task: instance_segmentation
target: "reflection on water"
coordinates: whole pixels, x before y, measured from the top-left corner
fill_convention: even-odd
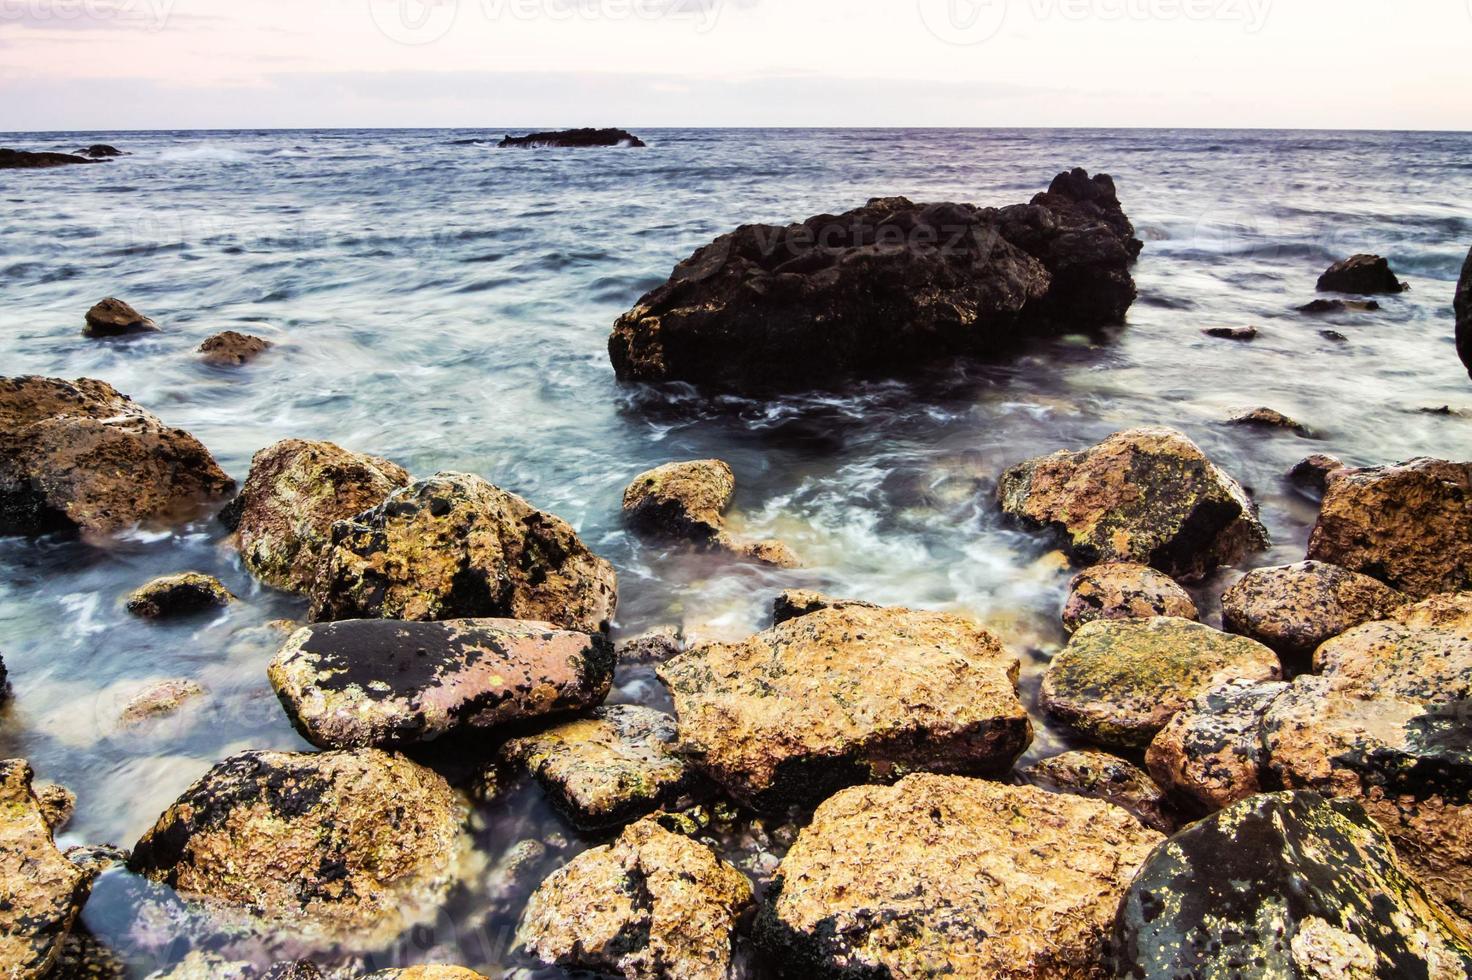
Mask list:
[[[1452,349],[1450,295],[1472,232],[1468,135],[1140,132],[665,132],[646,133],[650,151],[500,153],[445,132],[92,135],[134,152],[105,167],[6,175],[0,185],[3,373],[100,377],[201,439],[239,480],[254,451],[284,437],[321,438],[393,458],[421,476],[446,468],[477,473],[565,517],[620,571],[620,635],[674,622],[693,636],[737,636],[766,625],[772,596],[788,586],[973,614],[990,623],[1025,660],[1025,694],[1032,704],[1041,668],[1064,640],[1057,619],[1069,573],[1046,542],[1003,525],[990,499],[999,472],[1029,455],[1089,444],[1117,429],[1148,422],[1179,426],[1256,493],[1276,546],[1254,563],[1300,560],[1315,508],[1281,479],[1297,459],[1319,450],[1362,464],[1472,452],[1472,416],[1422,410],[1472,407],[1472,394]],[[617,387],[604,348],[611,322],[698,245],[743,221],[790,221],[889,194],[1001,204],[1026,199],[1070,165],[1111,172],[1147,246],[1136,273],[1142,295],[1125,330],[1039,342],[1008,363],[945,366],[922,378],[767,404]],[[62,843],[132,843],[184,787],[222,757],[247,748],[305,749],[266,684],[265,666],[304,602],[256,586],[210,522],[96,547],[69,540],[0,540],[0,644],[16,695],[0,716],[0,755],[28,757],[40,776],[75,789],[80,805]],[[372,956],[374,965],[439,959],[493,971],[503,963],[528,885],[587,845],[546,806],[535,787],[514,783],[472,818],[479,856],[436,921]],[[651,549],[629,539],[617,518],[622,489],[633,474],[671,459],[723,457],[737,473],[736,530],[786,540],[806,562],[792,572]],[[156,908],[151,920],[133,914],[141,883],[115,871],[100,882],[85,919],[102,938],[135,956],[134,976],[202,944],[257,958],[277,952]],[[1294,313],[1330,261],[1358,251],[1382,252],[1414,288],[1377,313],[1308,318]],[[122,595],[151,576],[190,568],[217,574],[243,603],[184,623],[140,623],[123,612]],[[117,294],[161,322],[165,332],[125,343],[82,340],[81,314],[100,297]],[[155,682],[185,676],[209,692],[177,716],[126,726],[118,718],[131,696]],[[791,828],[713,823],[709,831],[755,877],[769,872]],[[235,373],[202,367],[191,352],[206,336],[229,327],[278,343],[257,365]],[[1236,411],[1265,404],[1310,424],[1319,440],[1221,424]],[[669,706],[651,669],[622,669],[613,700]],[[1202,328],[1252,324],[1262,332],[1251,344],[1206,338]],[[1040,719],[1032,759],[1066,744]],[[70,135],[5,139],[35,149],[78,144]],[[1231,571],[1197,592],[1208,618]]]

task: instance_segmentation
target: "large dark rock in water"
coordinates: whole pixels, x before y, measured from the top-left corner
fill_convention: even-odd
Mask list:
[[[1118,977],[1189,977],[1201,980],[1233,980],[1244,977],[1301,978],[1458,978],[1472,975],[1472,949],[1449,921],[1447,913],[1405,874],[1384,831],[1357,805],[1307,792],[1255,796],[1191,827],[1157,847],[1136,876],[1120,908],[1114,936]]]
[[[228,493],[235,486],[203,445],[187,432],[170,427],[104,382],[85,378],[75,382],[30,376],[0,379],[0,534],[35,534],[74,528],[97,533],[111,533],[141,523],[191,515],[203,501]]]
[[[100,159],[124,156],[124,152],[108,144],[94,144],[77,151],[77,155],[94,159]]]
[[[1129,268],[1142,247],[1120,205],[1111,177],[1076,170],[1061,174],[1029,204],[997,209],[950,203],[918,204],[901,197],[877,199],[842,216],[820,215],[790,226],[747,225],[719,238],[677,266],[669,281],[646,295],[616,323],[608,346],[619,379],[646,382],[681,381],[752,392],[820,388],[856,375],[883,376],[951,355],[992,353],[1032,334],[1120,323],[1137,294]]]
[[[1408,285],[1399,281],[1391,269],[1387,260],[1380,256],[1360,254],[1331,266],[1318,280],[1317,290],[1323,292],[1339,292],[1364,295],[1400,293],[1409,289]]]
[[[1468,257],[1463,267],[1454,302],[1456,321],[1456,343],[1459,356],[1472,376],[1472,251],[1469,251]]]
[[[96,304],[86,313],[84,335],[93,338],[124,336],[133,334],[158,332],[160,328],[155,321],[141,313],[129,304],[113,297],[107,297]]]
[[[9,169],[37,169],[58,167],[74,164],[94,163],[99,161],[85,157],[70,154],[50,152],[33,152],[16,150],[7,148],[0,148],[0,170]]]
[[[506,136],[498,145],[503,148],[539,148],[543,147],[560,148],[617,147],[640,148],[647,146],[643,141],[624,130],[611,128],[603,129],[583,128],[563,131],[536,133],[521,137]]]

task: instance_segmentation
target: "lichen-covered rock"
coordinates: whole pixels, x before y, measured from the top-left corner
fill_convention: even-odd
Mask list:
[[[316,753],[248,752],[226,760],[190,786],[133,848],[129,868],[172,887],[184,897],[206,901],[223,912],[241,912],[270,921],[318,929],[328,935],[350,934],[365,946],[398,935],[418,914],[441,903],[454,877],[462,845],[463,806],[442,777],[402,757],[374,750]]]
[[[614,664],[611,645],[604,636],[558,629],[548,624],[506,620],[462,620],[430,623],[383,620],[354,620],[308,626],[293,634],[269,665],[268,676],[290,718],[307,740],[322,748],[400,747],[432,741],[455,731],[492,728],[516,721],[601,705],[611,686]]]
[[[729,507],[735,491],[734,475],[729,465],[720,460],[701,460],[666,464],[637,476],[625,490],[622,507],[625,520],[637,531],[649,537],[687,541],[704,548],[727,551],[780,567],[794,567],[797,563],[795,556],[780,541],[744,542],[727,530],[723,515]]]
[[[1119,757],[1101,752],[1084,750],[1070,752],[1033,764],[1021,773],[1032,784],[1051,791],[1104,800],[1131,813],[1147,827],[1168,834],[1176,829],[1176,818],[1161,786],[1146,772]]]
[[[1200,615],[1189,593],[1166,574],[1147,566],[1126,562],[1111,562],[1084,570],[1072,580],[1068,599],[1062,613],[1064,627],[1072,633],[1090,621],[1102,620],[1152,618],[1162,616],[1194,620]]]
[[[667,830],[651,819],[631,825],[612,845],[588,850],[548,877],[531,897],[516,936],[516,945],[547,966],[596,971],[635,980],[736,980],[740,975],[733,939],[738,919],[752,901],[752,888],[746,877],[702,845]]]
[[[1027,524],[1053,530],[1074,559],[1084,564],[1127,561],[1150,565],[1178,579],[1194,580],[1267,544],[1267,535],[1244,488],[1215,465],[1187,436],[1168,428],[1143,428],[1117,433],[1095,447],[1079,452],[1062,452],[1025,462],[1002,474],[997,495],[1003,511]]]
[[[1464,264],[1454,298],[1455,327],[1455,343],[1460,358],[1472,376],[1472,250],[1471,249]]]
[[[1385,617],[1411,599],[1373,578],[1330,564],[1309,560],[1299,564],[1251,571],[1222,597],[1224,629],[1258,640],[1286,657],[1310,655],[1321,643],[1358,625]]]
[[[1315,793],[1278,793],[1251,798],[1188,828],[1158,847],[1141,868],[1121,906],[1116,929],[1117,977],[1189,977],[1195,980],[1235,980],[1246,977],[1388,980],[1417,977],[1451,980],[1472,975],[1472,948],[1449,922],[1445,911],[1405,874],[1382,830],[1352,801],[1328,801]]]
[[[232,367],[241,366],[259,356],[273,345],[263,338],[228,330],[212,336],[204,341],[196,351],[202,355],[201,359],[204,363],[220,367]]]
[[[1374,577],[1419,599],[1436,593],[1472,590],[1472,462],[1457,463],[1423,458],[1396,466],[1341,470],[1329,476],[1320,516],[1310,540],[1308,558],[1337,564]]]
[[[130,594],[126,604],[128,612],[141,618],[156,619],[187,615],[214,608],[227,606],[237,598],[216,578],[199,572],[186,572],[153,579]]]
[[[1236,414],[1227,420],[1229,424],[1268,429],[1279,429],[1289,431],[1306,438],[1311,438],[1315,435],[1309,427],[1279,411],[1266,407],[1259,407]]]
[[[843,791],[824,803],[783,860],[758,920],[757,941],[786,976],[831,980],[878,977],[906,980],[944,976],[986,978],[1106,980],[1106,942],[1118,904],[1136,868],[1162,838],[1125,811],[1100,801],[965,778],[920,774],[891,787],[860,787]]]
[[[773,602],[773,626],[778,625],[822,609],[837,608],[857,608],[878,609],[878,605],[858,600],[835,599],[817,592],[793,589],[783,591]]]
[[[0,975],[17,980],[38,980],[49,973],[90,891],[92,876],[66,859],[56,847],[45,810],[32,791],[32,770],[23,760],[0,761]]]
[[[1174,715],[1150,745],[1145,757],[1148,769],[1160,785],[1204,811],[1211,812],[1262,792],[1268,785],[1266,752],[1261,739],[1263,719],[1277,697],[1289,688],[1284,682],[1232,681],[1204,693]]]
[[[1148,620],[1097,621],[1083,626],[1048,666],[1041,684],[1040,704],[1051,716],[1101,745],[1126,749],[1144,749],[1174,715],[1199,696],[1231,680],[1268,681],[1281,677],[1281,664],[1271,650],[1253,640],[1222,633],[1196,622],[1162,617]]]
[[[1433,703],[1472,700],[1472,592],[1455,597],[1440,597],[1394,611],[1389,619],[1365,624],[1326,641],[1314,655],[1314,670],[1332,681],[1335,687],[1362,697],[1397,697]]]
[[[1030,334],[1121,322],[1137,293],[1129,268],[1141,248],[1109,177],[1076,170],[1061,174],[1029,204],[997,209],[954,203],[916,204],[904,198],[880,198],[842,216],[820,215],[786,227],[747,225],[717,239],[677,266],[669,281],[642,297],[614,326],[608,349],[618,378],[633,381],[679,381],[754,392],[828,387],[855,375],[891,376],[925,362],[960,354],[997,352]]]
[[[192,516],[204,502],[229,492],[235,486],[203,445],[185,431],[170,427],[104,382],[88,379],[74,381],[28,376],[0,379],[0,534],[38,534],[68,529],[107,534],[138,525]]]
[[[115,298],[105,298],[93,306],[86,314],[84,335],[95,338],[120,336],[141,333],[156,332],[160,329],[155,322],[126,303]]]
[[[514,739],[502,748],[505,760],[522,765],[537,779],[558,807],[580,830],[591,831],[620,826],[662,808],[680,809],[700,781],[692,767],[676,751],[677,733],[674,718],[653,709],[627,704],[596,709],[590,716],[565,722],[538,734]]]
[[[64,786],[52,783],[43,783],[33,787],[33,792],[40,806],[47,824],[53,834],[61,832],[70,821],[74,814],[77,803],[77,796]]]
[[[1016,692],[1020,663],[989,631],[964,618],[909,609],[823,608],[736,643],[707,643],[665,663],[657,672],[673,695],[682,753],[734,795],[762,811],[814,805],[839,788],[861,782],[892,781],[916,770],[994,774],[1006,773],[1031,740],[1031,724]]]
[[[462,967],[430,965],[378,971],[366,976],[362,980],[488,980],[480,974]]]
[[[162,680],[140,692],[129,700],[120,714],[119,720],[124,726],[138,725],[148,720],[176,714],[186,703],[207,695],[206,689],[195,681],[185,678]]]
[[[1339,292],[1364,295],[1385,294],[1397,294],[1408,290],[1409,286],[1398,279],[1391,269],[1387,260],[1379,255],[1357,254],[1346,260],[1334,263],[1318,280],[1317,292]]]
[[[381,458],[351,452],[328,442],[289,439],[257,452],[235,507],[237,539],[245,567],[269,586],[302,594],[310,590],[336,521],[352,518],[380,504],[391,492],[410,483],[410,476],[402,467]]]
[[[607,631],[616,603],[616,580],[612,565],[590,552],[567,523],[474,475],[443,473],[394,492],[381,504],[351,520],[336,523],[313,590],[311,616],[314,621],[371,618],[442,620],[469,618],[503,618],[545,622],[590,633]]]

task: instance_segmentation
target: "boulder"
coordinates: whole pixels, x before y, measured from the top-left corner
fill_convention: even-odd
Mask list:
[[[108,144],[95,144],[77,151],[77,155],[95,159],[119,157],[125,155],[124,152]]]
[[[201,612],[209,609],[227,606],[237,599],[217,578],[197,572],[185,572],[153,579],[130,594],[125,605],[129,613],[142,618],[153,619],[169,618]]]
[[[84,335],[93,338],[111,337],[142,333],[157,332],[161,329],[152,319],[140,313],[126,302],[111,297],[101,300],[86,313]]]
[[[1438,598],[1390,612],[1389,619],[1363,624],[1329,640],[1317,649],[1314,658],[1315,671],[1333,682],[1334,688],[1367,698],[1381,697],[1404,698],[1431,703],[1457,702],[1472,699],[1472,592]]]
[[[1324,339],[1336,343],[1348,343],[1348,337],[1341,332],[1331,329],[1320,329],[1319,336]]]
[[[813,806],[840,788],[860,782],[892,781],[916,770],[992,774],[1006,773],[1032,740],[1031,724],[1015,690],[1021,664],[991,633],[967,619],[938,613],[850,607],[823,609],[783,623],[742,642],[705,644],[664,663],[657,672],[672,694],[679,727],[680,750],[732,794],[761,811],[780,811],[790,806]]]
[[[235,486],[203,445],[185,431],[170,427],[104,382],[84,378],[75,382],[30,376],[0,379],[0,534],[36,534],[68,529],[105,534],[195,514],[204,502],[230,492]]]
[[[1213,338],[1240,341],[1248,341],[1255,340],[1259,335],[1258,328],[1251,326],[1241,326],[1237,327],[1221,327],[1207,328],[1202,331],[1205,335]]]
[[[33,771],[23,760],[0,761],[0,975],[18,980],[36,980],[47,975],[57,961],[61,948],[90,892],[92,876],[66,859],[56,847],[45,809],[32,790]]]
[[[879,977],[906,980],[944,976],[1106,980],[1106,944],[1115,912],[1136,868],[1162,838],[1125,811],[1100,801],[958,777],[918,774],[890,787],[860,787],[842,791],[820,806],[782,862],[757,919],[756,940],[785,976],[832,980]]]
[[[131,698],[121,712],[119,720],[123,726],[134,726],[149,720],[169,716],[178,712],[186,703],[203,697],[208,693],[204,687],[192,680],[185,678],[165,680],[151,686]]]
[[[511,764],[524,766],[539,782],[555,804],[580,831],[595,831],[621,826],[660,809],[683,810],[693,803],[691,796],[701,782],[695,769],[676,752],[677,734],[674,719],[660,711],[635,705],[618,705],[596,709],[589,716],[562,723],[537,734],[511,740],[503,747],[503,758]]]
[[[1277,410],[1265,407],[1260,407],[1245,411],[1233,416],[1227,420],[1229,424],[1266,429],[1278,429],[1288,431],[1305,438],[1313,438],[1315,434],[1309,427]]]
[[[1198,610],[1190,595],[1169,576],[1150,567],[1127,562],[1113,562],[1092,567],[1078,574],[1070,583],[1070,594],[1062,613],[1063,624],[1070,633],[1090,622],[1102,620],[1152,618],[1162,616],[1193,620],[1198,619]]]
[[[1340,470],[1329,477],[1319,519],[1310,539],[1308,557],[1367,574],[1420,599],[1437,593],[1472,590],[1472,462],[1457,463],[1421,458],[1397,466]]]
[[[1237,680],[1225,683],[1199,696],[1171,718],[1146,751],[1146,764],[1154,779],[1176,797],[1202,812],[1216,811],[1269,788],[1267,760],[1261,737],[1263,719],[1275,700],[1289,687],[1286,683]]]
[[[1398,280],[1385,258],[1373,255],[1359,254],[1333,265],[1319,278],[1316,289],[1321,292],[1338,292],[1364,295],[1383,294],[1398,294],[1409,289],[1408,285]]]
[[[1331,564],[1309,561],[1293,565],[1252,570],[1222,596],[1223,620],[1225,630],[1253,638],[1284,656],[1301,657],[1310,655],[1321,643],[1362,623],[1381,619],[1410,601],[1408,597],[1373,578]]]
[[[287,439],[255,454],[247,479],[233,508],[236,537],[245,567],[269,586],[303,594],[311,588],[335,522],[352,518],[380,504],[392,492],[412,482],[404,468],[379,457],[351,452],[329,442]]]
[[[1038,702],[1052,717],[1100,745],[1124,749],[1144,749],[1174,715],[1197,697],[1230,680],[1266,681],[1279,679],[1282,666],[1271,650],[1253,640],[1223,633],[1191,621],[1161,617],[1147,620],[1096,621],[1081,628],[1046,668]]]
[[[1472,376],[1472,251],[1469,251],[1468,257],[1463,267],[1455,295],[1454,306],[1456,329],[1455,335],[1456,347],[1460,358]]]
[[[1281,978],[1464,978],[1472,974],[1472,948],[1448,921],[1447,913],[1405,874],[1383,832],[1360,807],[1348,801],[1329,801],[1314,793],[1276,793],[1253,797],[1188,828],[1155,849],[1139,871],[1121,905],[1115,930],[1116,975],[1122,977],[1187,977],[1220,980],[1247,976]]]
[[[701,460],[666,464],[637,476],[625,490],[622,507],[625,521],[640,534],[657,539],[685,541],[703,548],[727,551],[780,567],[793,567],[798,563],[787,547],[779,542],[742,542],[727,530],[723,515],[729,507],[735,492],[734,475],[729,465],[720,460]]]
[[[701,844],[666,830],[651,818],[628,827],[613,844],[586,851],[543,881],[529,901],[516,935],[516,945],[543,965],[570,970],[587,970],[634,980],[732,980],[739,975],[733,943],[737,921],[752,901],[752,886],[742,873]]]
[[[378,971],[368,975],[362,980],[488,980],[480,974],[464,968],[451,966],[428,965]]]
[[[392,493],[383,503],[351,520],[336,522],[312,592],[311,618],[315,621],[367,618],[442,620],[469,618],[505,618],[545,622],[585,632],[606,632],[616,604],[616,579],[612,565],[590,552],[567,523],[474,475],[443,473]]]
[[[1316,299],[1302,306],[1296,308],[1297,312],[1313,315],[1337,314],[1349,312],[1376,312],[1382,308],[1377,301],[1355,301]]]
[[[60,833],[73,817],[77,803],[77,796],[64,786],[52,783],[46,783],[33,786],[33,791],[48,826],[53,834]]]
[[[1265,547],[1269,539],[1244,488],[1213,463],[1184,434],[1168,428],[1143,428],[1117,433],[1095,447],[1079,452],[1062,452],[1028,461],[1006,471],[999,481],[998,498],[1003,511],[1027,525],[1048,529],[1060,536],[1072,559],[1084,564],[1124,561],[1150,565],[1177,579],[1194,580],[1211,573],[1218,565],[1235,563],[1250,551]]]
[[[262,338],[230,330],[212,336],[204,341],[196,351],[204,356],[200,358],[204,363],[219,367],[229,367],[240,366],[254,359],[274,345]]]
[[[1311,454],[1295,465],[1288,475],[1291,482],[1297,487],[1315,493],[1321,497],[1326,489],[1329,476],[1333,473],[1345,468],[1343,461],[1331,455],[1325,454]]]
[[[497,145],[502,148],[584,148],[599,147],[644,148],[646,143],[624,130],[609,128],[603,129],[583,128],[561,131],[534,133],[526,136],[516,137],[508,135]]]
[[[321,748],[395,748],[428,742],[457,731],[490,729],[516,721],[599,706],[610,690],[614,665],[611,643],[603,636],[562,630],[545,623],[487,619],[434,622],[359,620],[319,624],[303,628],[292,635],[267,668],[270,682],[296,727],[307,740]]]
[[[793,589],[783,591],[773,602],[773,625],[779,625],[790,620],[824,609],[834,608],[843,609],[852,608],[879,609],[878,605],[858,600],[844,600],[834,599],[817,592]]]
[[[99,162],[86,157],[62,153],[21,151],[7,148],[0,148],[0,170],[13,169],[37,169],[57,167],[73,164],[82,164]]]
[[[133,848],[129,869],[170,886],[183,896],[271,921],[318,927],[329,934],[347,933],[365,946],[397,936],[419,911],[439,906],[451,884],[462,843],[463,806],[441,776],[402,757],[374,750],[318,753],[248,752],[221,762],[191,786]]]
[[[1021,773],[1031,784],[1050,791],[1103,800],[1129,812],[1151,829],[1168,834],[1176,829],[1176,819],[1160,785],[1140,768],[1116,756],[1101,752],[1084,750],[1068,752],[1034,764]]]
[[[1075,170],[1061,175],[1029,204],[998,209],[951,203],[917,204],[901,197],[875,199],[843,216],[819,215],[789,226],[746,225],[713,241],[676,267],[669,281],[645,295],[615,325],[608,347],[617,376],[623,381],[680,381],[753,393],[829,388],[853,376],[892,376],[925,363],[964,354],[990,354],[1037,333],[1121,323],[1137,292],[1129,269],[1141,246],[1118,201],[1112,179]]]

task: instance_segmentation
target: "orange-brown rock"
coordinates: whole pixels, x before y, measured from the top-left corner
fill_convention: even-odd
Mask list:
[[[1410,602],[1410,598],[1373,578],[1328,563],[1309,561],[1293,565],[1253,570],[1224,594],[1222,599],[1224,628],[1259,641],[1285,656],[1304,656],[1312,653],[1322,642],[1360,624],[1382,618]]]
[[[1031,784],[1047,790],[1103,800],[1131,813],[1147,827],[1168,834],[1176,830],[1176,818],[1161,786],[1145,771],[1117,756],[1097,751],[1083,750],[1064,753],[1031,765],[1021,773]]]
[[[213,366],[224,367],[241,366],[259,356],[273,345],[262,338],[228,329],[205,340],[198,349],[202,361]]]
[[[1387,696],[1430,702],[1457,702],[1472,698],[1472,592],[1438,597],[1395,611],[1388,620],[1364,624],[1324,643],[1314,655],[1314,670],[1330,680],[1336,688],[1364,698]]]
[[[728,552],[779,567],[796,567],[800,562],[784,543],[773,541],[746,541],[732,534],[727,528],[724,517],[734,496],[735,478],[730,466],[721,460],[713,459],[666,464],[639,475],[626,488],[623,499],[623,518],[639,533],[658,539],[687,541],[699,547]]]
[[[1069,596],[1062,614],[1064,626],[1071,632],[1094,620],[1151,618],[1162,616],[1193,620],[1198,618],[1198,610],[1189,593],[1167,575],[1147,566],[1126,562],[1111,562],[1084,570],[1071,581]]]
[[[1262,719],[1278,696],[1288,689],[1285,682],[1230,681],[1201,695],[1175,714],[1151,743],[1146,754],[1146,764],[1158,783],[1203,812],[1215,811],[1263,791],[1271,785],[1266,776],[1266,752],[1262,745]]]

